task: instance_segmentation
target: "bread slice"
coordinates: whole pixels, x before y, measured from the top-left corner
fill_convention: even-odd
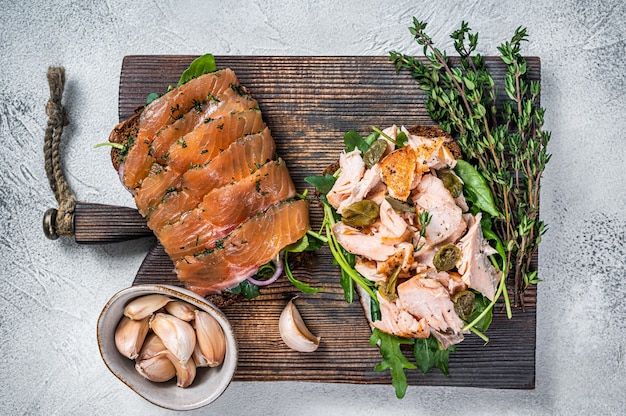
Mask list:
[[[140,116],[141,112],[137,111],[134,115],[115,126],[109,136],[109,142],[123,145],[127,149],[129,142],[132,138],[136,138],[138,133]],[[112,147],[111,154],[111,161],[116,171],[118,171],[121,163],[127,151],[125,151]]]

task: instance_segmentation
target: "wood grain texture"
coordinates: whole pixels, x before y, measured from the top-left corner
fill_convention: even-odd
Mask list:
[[[145,220],[136,209],[100,204],[77,202],[74,214],[74,237],[76,242],[80,244],[98,244],[119,242],[154,235],[148,227]]]
[[[304,180],[306,176],[319,174],[323,168],[336,160],[343,146],[343,134],[351,129],[367,134],[373,126],[433,124],[423,106],[424,95],[408,73],[397,74],[386,57],[283,57],[217,56],[217,67],[231,67],[260,104],[264,119],[272,131],[281,157],[286,160],[297,188],[301,190],[308,186]],[[312,355],[292,352],[282,343],[278,331],[278,318],[286,302],[298,293],[284,277],[262,291],[262,295],[254,300],[240,302],[222,309],[233,325],[239,342],[240,356],[235,381],[282,381],[286,380],[347,383],[391,383],[387,372],[377,372],[373,369],[380,360],[378,349],[369,345],[370,329],[358,303],[348,304],[344,301],[338,272],[327,249],[322,249],[294,270],[297,279],[326,290],[316,295],[301,295],[295,302],[312,332],[322,337],[320,348]],[[531,389],[535,386],[536,289],[527,292],[525,309],[514,308],[512,320],[507,319],[501,304],[495,306],[493,325],[487,333],[491,340],[487,346],[472,333],[450,357],[450,377],[445,377],[437,370],[424,374],[417,370],[407,371],[409,384],[483,387],[490,388]],[[122,63],[119,99],[119,120],[127,118],[142,104],[149,93],[165,91],[169,85],[174,85],[194,56],[127,56]],[[158,244],[147,256],[138,273],[134,283],[163,283],[178,284],[170,260]],[[486,58],[497,84],[501,80],[505,69],[499,58]],[[540,80],[540,62],[538,58],[528,58],[531,79]],[[323,215],[320,207],[313,202],[311,209],[312,227],[319,226]]]

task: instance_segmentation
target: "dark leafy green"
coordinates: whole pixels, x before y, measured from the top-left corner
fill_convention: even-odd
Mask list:
[[[375,368],[376,371],[383,371],[389,369],[397,399],[405,396],[408,384],[404,369],[413,369],[417,367],[409,361],[403,353],[401,349],[401,345],[408,345],[413,344],[414,340],[397,337],[378,330],[374,329],[370,338],[370,345],[378,345],[383,359]]]
[[[332,188],[336,181],[336,179],[333,175],[327,174],[323,176],[310,176],[303,179],[308,183],[315,187],[315,189],[323,195],[326,195]]]
[[[488,310],[486,314],[474,327],[484,332],[488,329],[492,321],[493,312],[491,307],[489,309],[490,300],[478,292],[474,291],[475,296],[474,301],[474,311],[470,315],[466,321],[470,322],[477,318],[483,311]]]
[[[233,288],[229,289],[229,292],[235,294],[240,294],[248,299],[252,299],[260,295],[259,287],[255,285],[247,280],[244,280],[237,286]]]
[[[460,177],[464,184],[464,191],[469,201],[480,210],[486,212],[495,217],[500,217],[502,216],[496,207],[492,192],[485,178],[469,163],[463,160],[458,160],[454,170],[455,173]]]
[[[193,79],[205,74],[217,71],[214,56],[211,54],[205,54],[195,59],[190,65],[182,74],[180,79],[177,85],[178,87],[184,84]]]

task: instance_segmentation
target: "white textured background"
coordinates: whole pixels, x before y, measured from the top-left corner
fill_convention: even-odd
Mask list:
[[[111,375],[99,357],[95,336],[96,319],[103,305],[117,291],[129,285],[148,247],[142,242],[93,247],[78,246],[70,240],[47,241],[41,231],[42,212],[57,205],[44,177],[42,143],[47,119],[44,110],[49,93],[45,75],[48,65],[64,65],[69,79],[64,98],[72,123],[65,131],[62,153],[70,184],[79,200],[132,206],[132,200],[122,189],[105,153],[92,147],[106,139],[117,118],[118,85],[122,58],[128,54],[335,55],[386,55],[391,48],[419,54],[407,29],[414,15],[428,21],[430,34],[445,49],[453,49],[447,37],[465,18],[480,35],[480,53],[497,54],[496,45],[509,38],[518,25],[528,26],[530,41],[523,53],[542,57],[543,104],[547,109],[547,129],[552,131],[552,160],[543,179],[542,214],[550,229],[540,249],[540,283],[538,307],[536,389],[531,391],[503,391],[466,388],[410,387],[404,400],[396,400],[391,387],[301,383],[233,383],[219,401],[189,414],[256,415],[473,414],[601,415],[626,413],[626,250],[626,176],[624,172],[626,119],[626,8],[623,1],[495,1],[333,1],[289,2],[256,0],[242,1],[101,1],[0,1],[0,274],[0,414],[73,415],[168,414],[138,396]]]

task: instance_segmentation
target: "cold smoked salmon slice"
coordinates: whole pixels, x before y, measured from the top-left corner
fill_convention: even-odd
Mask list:
[[[181,187],[190,194],[200,198],[211,190],[239,180],[244,177],[249,175],[261,166],[275,157],[275,143],[267,127],[260,133],[247,135],[234,142],[224,151],[207,164],[197,169],[188,170],[183,176]]]
[[[211,190],[236,182],[252,173],[275,157],[275,144],[268,128],[265,128],[262,133],[247,135],[234,142],[224,151],[220,153],[210,162],[202,167],[191,169],[184,173],[180,186],[175,185],[177,189],[172,189],[167,186],[161,186],[162,200],[158,205],[151,207],[148,211],[148,226],[154,230],[160,230],[165,226],[175,223],[184,212],[196,209],[203,197]],[[169,188],[172,192],[167,192]]]
[[[150,103],[143,111],[140,117],[138,134],[134,145],[129,149],[126,157],[122,183],[129,189],[135,189],[149,172],[153,162],[153,157],[149,154],[152,142],[157,132],[165,126],[170,125],[208,97],[220,95],[224,91],[239,85],[237,78],[231,69],[223,69],[194,79],[176,89],[172,90]]]
[[[210,161],[237,139],[247,134],[261,132],[265,127],[260,110],[248,110],[239,112],[230,113],[216,118],[202,125],[170,146],[167,161],[169,167],[180,172],[187,171],[190,167],[201,166]]]
[[[200,206],[187,215],[181,217],[179,221],[160,230],[155,230],[161,242],[170,256],[176,258],[200,252],[208,248],[213,248],[216,241],[224,236],[250,217],[268,208],[272,205],[295,196],[295,187],[284,162],[279,160],[270,162],[262,166],[259,170],[237,182],[211,191],[204,197]]]
[[[186,287],[202,295],[217,293],[227,288],[237,286],[240,282],[253,275],[257,271],[258,267],[272,260],[282,248],[297,241],[304,236],[309,226],[308,203],[302,200],[297,200],[274,205],[267,210],[249,219],[231,233],[214,248],[193,256],[187,256],[177,261],[176,266],[178,277],[184,283]]]

